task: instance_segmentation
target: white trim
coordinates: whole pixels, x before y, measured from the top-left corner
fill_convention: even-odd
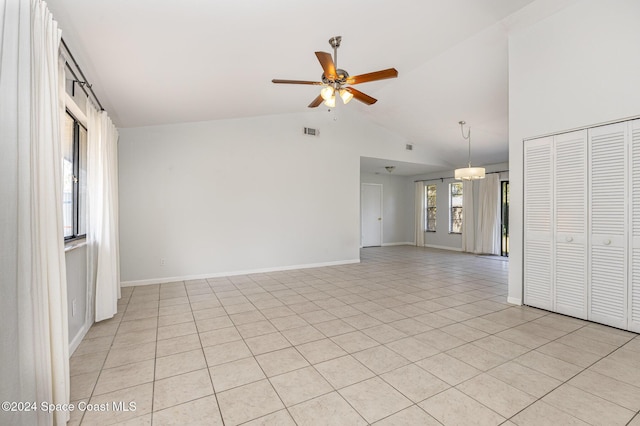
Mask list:
[[[87,117],[85,112],[80,108],[72,97],[65,91],[65,106],[73,115],[76,119],[86,127],[87,127]]]
[[[87,245],[86,237],[82,237],[84,238],[67,243],[65,243],[65,247],[64,249],[65,253],[66,253],[79,248],[84,247]]]
[[[93,324],[85,323],[78,333],[77,334],[71,341],[69,344],[69,357],[71,357],[82,341],[86,335]]]
[[[424,247],[437,249],[441,249],[455,251],[462,252],[462,248],[455,247],[443,246],[437,245],[425,244]]]
[[[393,243],[383,243],[382,246],[399,246],[408,245],[415,246],[415,242],[395,242]]]
[[[153,278],[144,280],[122,281],[120,287],[127,287],[145,285],[159,284],[178,281],[183,281],[231,276],[283,271],[314,268],[330,266],[336,266],[350,264],[360,263],[360,258],[356,259],[337,261],[308,264],[286,266],[267,268],[262,268],[239,271],[233,271],[195,275],[172,277]]]
[[[528,137],[523,139],[523,143],[529,140],[542,138],[551,136],[555,136],[567,133],[584,130],[588,130],[596,127],[600,127],[624,122],[629,122],[640,118],[640,115],[632,116],[620,119],[616,119],[612,120],[589,125],[583,126],[561,131],[541,135],[537,136]]]
[[[516,305],[522,305],[522,300],[523,299],[519,298],[508,297],[507,299],[507,303],[513,304]]]

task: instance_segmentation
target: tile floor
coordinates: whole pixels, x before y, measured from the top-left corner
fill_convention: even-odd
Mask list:
[[[640,337],[635,334],[539,310],[506,304],[507,262],[492,258],[406,246],[362,249],[360,264],[182,282],[123,289],[117,317],[94,325],[71,358],[71,400],[90,404],[135,403],[136,410],[122,411],[73,411],[70,424],[185,425],[461,425],[640,425]]]

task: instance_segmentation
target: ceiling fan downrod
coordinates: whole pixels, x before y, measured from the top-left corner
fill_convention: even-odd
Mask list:
[[[334,66],[337,70],[338,66],[337,57],[337,50],[340,46],[341,41],[342,37],[340,36],[335,36],[330,39],[329,38],[329,43],[332,47],[334,52],[334,56],[333,60],[334,62]]]

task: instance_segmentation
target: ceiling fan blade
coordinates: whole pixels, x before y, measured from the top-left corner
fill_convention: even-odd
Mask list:
[[[307,106],[310,108],[314,108],[319,106],[324,100],[321,95],[319,95]],[[354,96],[355,98],[355,95]]]
[[[337,78],[335,66],[332,57],[330,53],[324,52],[315,52],[316,55],[324,71],[324,76],[331,80]]]
[[[347,87],[346,90],[352,94],[353,94],[354,99],[355,99],[368,105],[374,104],[378,100],[366,94],[351,87]]]
[[[321,85],[324,83],[320,82],[308,81],[293,80],[277,79],[273,79],[272,82],[278,84],[294,84],[315,85]]]
[[[387,69],[364,74],[353,76],[347,77],[347,84],[358,84],[367,82],[380,80],[392,78],[396,78],[398,75],[398,71],[394,68]]]

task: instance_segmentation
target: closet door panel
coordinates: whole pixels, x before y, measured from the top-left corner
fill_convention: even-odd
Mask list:
[[[629,329],[636,332],[640,332],[640,120],[634,120],[628,124],[628,131],[630,136],[631,176],[630,182],[631,188],[631,252],[630,261],[631,265],[630,272],[628,294],[629,299],[628,316],[628,321]]]
[[[586,247],[587,207],[587,131],[583,130],[554,136],[554,146],[555,160],[554,164],[555,198],[555,257],[555,311],[581,318],[587,318],[587,251]]]
[[[621,328],[627,328],[627,270],[626,257],[627,245],[626,230],[627,226],[626,177],[626,122],[589,129],[590,199],[589,208],[590,218],[589,287],[589,312],[588,319]]]
[[[553,182],[552,178],[553,166],[552,149],[553,137],[526,141],[524,145],[524,186],[524,303],[531,306],[553,310],[553,227]]]

